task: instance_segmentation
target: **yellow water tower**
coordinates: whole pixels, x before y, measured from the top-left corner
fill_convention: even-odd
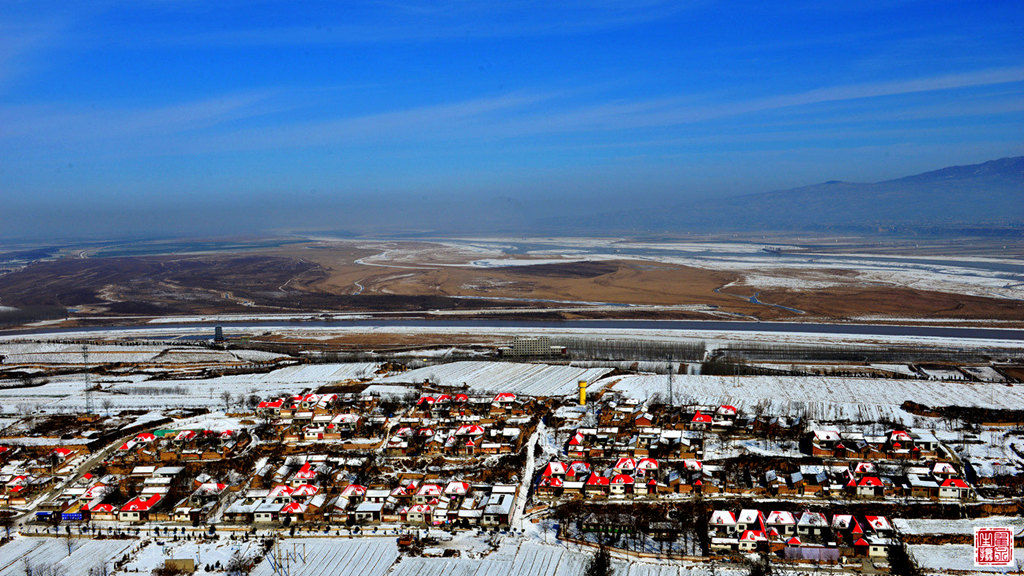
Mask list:
[[[586,395],[587,381],[583,380],[578,381],[579,391],[579,405],[584,406],[586,405]]]

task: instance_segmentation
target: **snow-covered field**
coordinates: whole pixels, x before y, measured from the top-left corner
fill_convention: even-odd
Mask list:
[[[573,544],[555,543],[547,544],[529,540],[518,543],[510,539],[491,555],[479,559],[466,557],[442,558],[403,557],[388,576],[583,576],[593,553],[590,549],[581,549]],[[705,576],[711,573],[709,569],[699,566],[689,566],[677,564],[613,560],[613,565],[618,576]],[[731,576],[736,572],[720,567],[717,572]]]
[[[1024,518],[1020,517],[993,517],[951,520],[943,519],[911,519],[897,518],[893,519],[893,525],[900,533],[907,534],[960,534],[973,535],[975,527],[1011,527],[1017,533],[1024,529]]]
[[[674,378],[673,387],[676,402],[692,401],[697,404],[729,404],[748,411],[760,402],[768,403],[767,413],[792,416],[804,415],[814,420],[828,421],[876,422],[883,418],[906,419],[910,416],[898,408],[905,401],[910,400],[930,406],[972,406],[1005,409],[1018,409],[1024,405],[1024,387],[1008,387],[1004,385],[914,380],[862,379],[853,378],[764,376],[740,377],[694,375],[681,375]],[[623,376],[611,388],[642,400],[658,393],[667,395],[667,380],[665,376]]]
[[[513,542],[507,542],[499,550],[483,559],[463,558],[425,558],[413,557],[403,558],[390,576],[582,576],[590,555],[569,551],[565,547],[544,545],[527,541],[518,546]]]
[[[1009,569],[998,567],[975,567],[974,562],[974,550],[972,545],[944,544],[940,545],[908,545],[910,552],[921,568],[928,573],[932,571],[945,571],[949,570],[979,572],[992,572],[1003,573],[1010,570],[1015,572],[1016,568]],[[1016,559],[1024,558],[1024,548],[1014,548],[1014,555]]]
[[[178,364],[209,363],[230,363],[272,360],[283,356],[279,354],[253,350],[242,350],[234,351],[211,349],[197,346],[137,345],[103,344],[89,344],[88,349],[88,361],[90,365],[113,363],[155,363]],[[47,342],[41,343],[0,343],[0,356],[5,356],[4,364],[61,364],[84,365],[85,361],[81,344],[74,343]]]
[[[110,410],[133,409],[194,408],[224,408],[223,393],[229,391],[236,399],[254,394],[263,398],[290,394],[338,381],[373,377],[378,365],[373,363],[340,363],[290,366],[267,373],[231,375],[207,379],[147,380],[145,375],[92,377],[91,383],[100,385],[104,390],[93,394],[94,409],[100,410],[105,402],[110,402]],[[17,412],[20,406],[39,408],[52,412],[83,410],[86,405],[83,376],[79,375],[53,377],[48,384],[33,387],[5,388],[0,381],[0,406],[4,412]]]
[[[25,566],[26,560],[38,573],[47,567],[57,567],[66,574],[86,576],[91,570],[105,563],[109,568],[120,557],[138,544],[137,540],[108,540],[74,539],[70,556],[65,539],[57,537],[48,538],[19,536],[0,548],[0,576],[23,576],[27,573]]]
[[[288,562],[290,576],[329,576],[338,575],[383,576],[394,563],[398,556],[397,544],[394,537],[351,539],[321,538],[286,539],[281,541],[279,548],[281,560]],[[251,576],[275,576],[274,565],[275,554],[273,551],[252,571]],[[305,560],[300,559],[304,546]]]
[[[243,555],[254,553],[256,547],[255,543],[238,541],[220,540],[205,542],[183,541],[173,541],[169,540],[158,541],[147,540],[122,569],[114,573],[117,576],[132,574],[149,574],[155,569],[163,565],[165,559],[191,559],[195,561],[197,570],[194,575],[225,574],[224,569],[237,549]],[[212,566],[213,570],[207,571],[206,566]],[[219,565],[220,569],[215,568]]]
[[[578,380],[585,380],[591,383],[611,372],[611,368],[581,368],[569,366],[479,361],[468,361],[430,366],[383,378],[379,382],[383,384],[418,383],[428,380],[433,383],[448,386],[466,385],[474,392],[490,393],[509,392],[531,396],[560,396],[574,393],[578,388]]]
[[[61,343],[0,343],[0,355],[5,356],[4,364],[84,364],[83,352],[81,344]],[[112,345],[92,345],[88,347],[89,359],[90,364],[121,362],[143,363],[151,361],[168,347],[147,345],[131,346],[111,344]]]

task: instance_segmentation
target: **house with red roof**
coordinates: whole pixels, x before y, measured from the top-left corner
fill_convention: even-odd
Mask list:
[[[694,430],[706,430],[710,429],[713,423],[713,419],[712,415],[703,413],[699,410],[697,410],[690,422],[687,429]]]
[[[120,508],[117,519],[122,522],[133,522],[148,521],[155,508],[162,500],[164,494],[152,494],[147,496],[139,496],[129,501]]]
[[[940,499],[959,500],[970,497],[970,487],[965,481],[959,478],[946,478],[939,486],[938,495]]]
[[[879,477],[875,476],[864,476],[859,479],[856,488],[856,495],[864,497],[877,497],[884,496],[885,485]]]
[[[627,494],[631,493],[635,481],[631,475],[619,473],[611,478],[609,486],[610,490],[609,491],[610,495],[618,497],[623,497]]]

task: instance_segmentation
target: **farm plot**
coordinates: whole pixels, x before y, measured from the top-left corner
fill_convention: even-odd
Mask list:
[[[398,556],[397,544],[393,538],[326,539],[305,538],[282,540],[278,548],[280,555],[273,551],[252,571],[251,576],[275,576],[275,562],[288,563],[290,576],[326,576],[340,574],[347,574],[363,576],[383,576],[394,563]]]
[[[4,364],[84,364],[81,344],[67,343],[1,343],[0,348],[0,355],[5,356]],[[144,345],[138,346],[114,345],[89,345],[89,364],[112,363],[116,362],[135,363],[149,362],[167,347],[161,346]]]
[[[1017,534],[1024,529],[1024,517],[993,517],[951,520],[945,519],[907,519],[899,518],[893,519],[893,524],[901,534],[940,534],[947,535],[952,534],[973,535],[975,527],[1012,527]]]
[[[1001,383],[1006,381],[1005,377],[993,368],[988,366],[968,366],[961,369],[974,378],[986,382],[997,382]]]
[[[875,422],[885,418],[908,421],[909,415],[898,408],[909,399],[931,407],[948,406],[971,406],[1004,409],[1017,409],[1024,404],[1024,387],[1009,387],[1002,385],[914,380],[862,379],[853,378],[766,376],[740,377],[683,375],[675,378],[673,385],[675,403],[728,404],[749,411],[759,403],[766,406],[766,413],[787,416],[803,416],[820,421]],[[665,376],[625,376],[610,387],[614,390],[620,391],[629,396],[642,399],[658,394],[666,395],[668,386]]]
[[[952,571],[975,572],[992,572],[1005,573],[1008,568],[996,567],[975,567],[974,562],[974,549],[972,544],[942,544],[940,545],[908,545],[909,551],[920,567],[927,573]],[[1014,558],[1024,558],[1024,548],[1014,548]]]
[[[592,551],[583,551],[558,545],[548,545],[527,540],[517,547],[514,542],[503,545],[499,551],[482,559],[466,558],[437,558],[403,557],[389,576],[583,576],[592,555]],[[701,567],[638,562],[633,559],[628,563],[613,559],[616,574],[624,576],[702,576],[711,572]],[[729,571],[720,569],[719,573],[731,575]]]
[[[146,380],[146,376],[134,375],[119,377],[97,377],[92,381],[101,385],[104,391],[93,394],[95,406],[110,404],[109,410],[135,409],[196,408],[224,409],[223,393],[227,392],[238,398],[254,394],[262,398],[296,393],[331,382],[372,376],[378,365],[373,363],[334,364],[291,366],[268,373],[231,375],[207,379],[161,380]],[[8,412],[17,411],[19,406],[55,412],[64,411],[83,411],[86,406],[83,375],[53,377],[46,385],[32,387],[0,388],[0,405]]]
[[[147,540],[116,575],[141,573],[148,574],[162,566],[167,559],[193,559],[196,564],[196,575],[219,574],[223,575],[225,568],[236,551],[245,557],[255,553],[258,546],[255,542],[236,542],[221,540],[208,542],[160,541]],[[208,565],[213,569],[209,571],[205,570]]]
[[[305,385],[316,386],[337,381],[355,379],[372,378],[379,367],[376,363],[357,363],[310,364],[291,366],[263,374],[244,375],[236,377],[250,382],[254,381],[262,383],[288,383],[298,385]]]
[[[105,563],[109,567],[137,543],[132,540],[105,540],[77,539],[73,541],[70,556],[66,542],[61,538],[17,537],[12,541],[0,548],[0,576],[22,576],[26,574],[26,560],[38,574],[49,566],[65,574],[86,575],[91,570]]]
[[[425,367],[378,380],[381,384],[421,383],[427,380],[435,384],[446,386],[461,386],[465,383],[473,392],[490,393],[509,392],[530,396],[561,396],[575,393],[579,379],[593,382],[612,372],[612,368],[581,368],[572,366],[478,361],[464,361]]]
[[[227,363],[236,363],[240,361],[235,355],[228,351],[195,347],[186,347],[182,348],[168,348],[153,358],[154,362],[170,364],[204,364]]]
[[[582,576],[590,557],[589,554],[570,551],[560,546],[550,546],[524,541],[518,548],[512,543],[505,544],[499,551],[483,559],[461,558],[437,558],[403,557],[390,576]]]

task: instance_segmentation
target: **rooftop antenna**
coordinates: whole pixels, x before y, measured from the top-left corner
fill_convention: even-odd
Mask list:
[[[85,375],[84,375],[86,403],[86,413],[91,414],[93,413],[93,400],[90,379],[89,361],[88,352],[88,345],[83,343],[82,347],[83,361],[85,365]]]

